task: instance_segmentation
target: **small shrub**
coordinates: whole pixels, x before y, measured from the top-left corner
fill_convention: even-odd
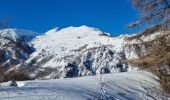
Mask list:
[[[6,71],[3,67],[0,67],[0,82],[6,82],[11,80],[18,81],[31,80],[31,79],[27,73],[28,72],[19,69],[15,69],[11,71],[7,72]]]
[[[0,67],[0,83],[2,83],[4,79],[5,70],[1,65]]]

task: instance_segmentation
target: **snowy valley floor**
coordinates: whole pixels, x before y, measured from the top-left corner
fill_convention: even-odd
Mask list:
[[[143,71],[139,71],[137,72],[129,72],[114,74],[109,74],[94,76],[90,76],[78,78],[72,78],[53,80],[41,80],[29,81],[17,82],[19,87],[2,87],[1,85],[0,92],[0,100],[167,100],[168,98],[161,92],[159,83],[156,77],[152,74],[148,72]]]

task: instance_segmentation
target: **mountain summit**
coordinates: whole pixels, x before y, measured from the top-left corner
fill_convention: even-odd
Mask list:
[[[47,79],[52,78],[77,77],[80,76],[93,75],[107,73],[111,73],[124,72],[129,70],[128,64],[123,60],[125,60],[127,55],[125,52],[125,48],[124,46],[126,42],[126,38],[130,35],[122,35],[118,37],[112,37],[107,33],[103,32],[98,29],[90,27],[85,26],[82,26],[78,27],[70,27],[62,29],[53,29],[47,32],[43,35],[42,36],[38,36],[30,43],[34,45],[35,51],[35,52],[31,54],[29,59],[23,64],[20,66],[25,66],[29,69],[31,65],[31,75],[34,77],[39,78],[43,78]]]

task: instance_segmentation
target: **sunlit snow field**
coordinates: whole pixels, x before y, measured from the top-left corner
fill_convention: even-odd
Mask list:
[[[147,72],[141,71],[139,72],[129,72],[113,74],[109,74],[93,76],[90,76],[78,78],[69,78],[65,79],[49,80],[40,80],[30,81],[16,82],[18,83],[18,87],[12,87],[4,86],[5,83],[2,84],[0,90],[0,100],[165,100],[167,99],[161,92],[159,83],[156,77],[152,74]]]

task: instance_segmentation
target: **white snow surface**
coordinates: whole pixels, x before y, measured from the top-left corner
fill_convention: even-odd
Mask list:
[[[148,72],[142,71],[139,71],[135,72],[128,72],[113,74],[109,74],[93,76],[89,76],[78,78],[70,78],[54,80],[40,80],[17,82],[19,87],[18,88],[14,87],[1,87],[0,90],[0,100],[167,100],[167,97],[163,95],[163,92],[161,92],[160,85],[157,79],[157,77],[152,74]]]

